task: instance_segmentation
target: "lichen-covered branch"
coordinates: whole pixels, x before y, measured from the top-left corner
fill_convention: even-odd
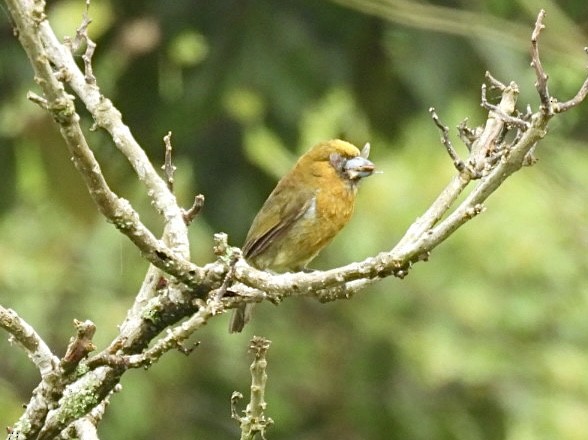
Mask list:
[[[259,434],[262,439],[266,439],[265,434],[267,428],[273,424],[273,420],[265,415],[267,404],[265,400],[265,391],[267,380],[267,361],[266,357],[271,341],[262,337],[254,336],[250,343],[250,352],[254,355],[254,359],[250,367],[251,376],[250,399],[242,417],[237,409],[237,403],[243,397],[241,393],[234,392],[231,398],[231,408],[232,418],[239,422],[241,431],[241,440],[252,440]]]

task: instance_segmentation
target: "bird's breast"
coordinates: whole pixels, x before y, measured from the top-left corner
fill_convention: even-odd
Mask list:
[[[353,212],[356,192],[355,187],[338,182],[337,185],[326,186],[317,191],[315,205],[315,209],[318,221],[322,222],[331,223],[336,229],[335,233],[345,225],[349,220]]]

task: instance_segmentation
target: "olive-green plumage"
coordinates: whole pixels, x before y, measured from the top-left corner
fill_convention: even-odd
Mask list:
[[[335,236],[348,222],[353,212],[358,183],[361,178],[371,175],[374,171],[374,165],[367,158],[369,151],[369,143],[361,153],[353,144],[340,140],[331,140],[316,145],[300,158],[294,166],[279,182],[267,199],[253,221],[243,247],[244,256],[251,265],[259,269],[277,272],[298,271],[303,269]],[[230,326],[230,332],[239,332],[249,319],[252,304],[235,309]]]

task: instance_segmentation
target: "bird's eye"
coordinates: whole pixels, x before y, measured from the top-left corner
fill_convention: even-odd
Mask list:
[[[346,162],[346,159],[341,156],[340,154],[336,153],[331,153],[329,157],[329,160],[331,164],[337,171],[341,172],[345,169],[344,168]]]

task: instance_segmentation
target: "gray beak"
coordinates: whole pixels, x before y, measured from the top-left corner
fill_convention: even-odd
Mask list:
[[[346,162],[343,168],[343,171],[347,177],[351,180],[358,180],[362,178],[367,177],[374,173],[375,169],[375,165],[373,163],[363,156],[364,151],[366,151],[366,147],[364,147],[361,155],[348,160]],[[366,144],[367,148],[367,154],[369,154],[369,144]]]
[[[368,159],[370,151],[370,147],[371,147],[369,142],[366,142],[366,143],[362,149],[360,154],[360,158],[361,157],[365,159]]]

